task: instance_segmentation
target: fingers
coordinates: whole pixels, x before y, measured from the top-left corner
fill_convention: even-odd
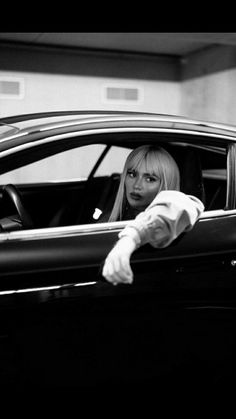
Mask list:
[[[121,283],[131,284],[133,281],[133,273],[130,266],[129,259],[127,256],[121,256],[119,257],[116,255],[109,254],[105,262],[102,273],[106,280],[114,285]]]
[[[113,249],[109,253],[105,261],[102,273],[106,280],[114,285],[121,283],[131,284],[133,281],[133,273],[130,266],[130,258],[136,247],[135,241],[131,238],[127,236],[123,236],[125,237],[120,238]]]

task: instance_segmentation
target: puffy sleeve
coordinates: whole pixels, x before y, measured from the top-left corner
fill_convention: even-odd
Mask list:
[[[162,248],[167,246],[182,233],[191,230],[201,214],[204,210],[204,205],[199,199],[194,196],[188,195],[178,191],[161,191],[155,198],[145,211],[139,214],[135,219],[130,221],[126,227],[119,233],[119,238],[125,236],[129,236],[133,238],[137,247],[142,245],[148,243],[157,248]]]

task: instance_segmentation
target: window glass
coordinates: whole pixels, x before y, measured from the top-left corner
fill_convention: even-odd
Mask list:
[[[96,162],[106,146],[102,144],[93,144],[65,151],[24,166],[20,168],[10,171],[6,174],[0,175],[0,183],[1,185],[9,183],[20,184],[68,181],[78,180],[87,178]],[[116,172],[121,173],[123,169],[124,163],[127,156],[131,150],[113,146],[108,152],[94,176],[108,176],[112,173]]]
[[[98,169],[95,175],[96,176],[108,176],[112,174],[113,173],[122,173],[126,159],[129,154],[131,151],[131,149],[122,148],[122,147],[113,146],[108,152],[105,157]]]
[[[104,149],[106,145],[98,144],[93,144],[62,152],[57,154],[8,172],[7,174],[0,175],[0,183],[1,185],[9,183],[20,184],[48,182],[53,182],[86,179],[100,155]]]

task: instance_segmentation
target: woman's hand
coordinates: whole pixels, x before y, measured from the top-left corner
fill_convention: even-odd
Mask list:
[[[121,237],[114,247],[109,253],[105,261],[102,273],[106,280],[114,285],[121,283],[130,284],[133,282],[133,273],[130,266],[130,258],[136,247],[135,241],[129,236]]]

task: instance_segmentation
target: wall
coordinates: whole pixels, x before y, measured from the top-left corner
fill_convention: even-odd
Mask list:
[[[22,78],[24,87],[22,98],[6,97],[0,96],[0,117],[13,114],[45,111],[91,109],[101,109],[145,111],[161,113],[178,114],[180,106],[180,70],[179,61],[170,57],[141,56],[133,54],[122,53],[104,53],[90,52],[41,47],[35,49],[24,46],[8,46],[0,44],[0,80],[5,77]],[[139,92],[139,100],[107,100],[104,93],[106,86],[111,86],[131,88],[137,88]]]
[[[180,114],[207,121],[214,121],[236,125],[236,48],[232,47],[218,46],[206,49],[190,55],[182,61],[181,97]]]
[[[146,111],[181,115],[199,119],[236,124],[236,48],[231,46],[215,46],[190,54],[181,60],[175,57],[138,55],[133,54],[90,51],[42,47],[35,48],[24,45],[15,45],[0,43],[0,77],[22,77],[24,86],[24,95],[20,98],[6,98],[0,96],[0,117],[20,113],[36,112],[46,110],[103,109]],[[140,92],[140,99],[136,101],[119,100],[108,101],[104,99],[104,88],[107,85],[138,88]]]
[[[0,71],[0,81],[10,77],[13,82],[19,80],[22,85],[22,94],[18,97],[11,96],[5,97],[0,94],[0,117],[18,114],[47,111],[92,109],[99,110],[120,110],[143,111],[162,113],[170,113],[177,114],[180,106],[180,88],[179,83],[175,82],[159,81],[149,81],[136,79],[127,79],[104,77],[71,76],[67,75],[29,73],[8,71]],[[138,89],[140,95],[138,100],[123,100],[125,99],[108,100],[105,95],[107,86],[119,88],[127,88]]]

